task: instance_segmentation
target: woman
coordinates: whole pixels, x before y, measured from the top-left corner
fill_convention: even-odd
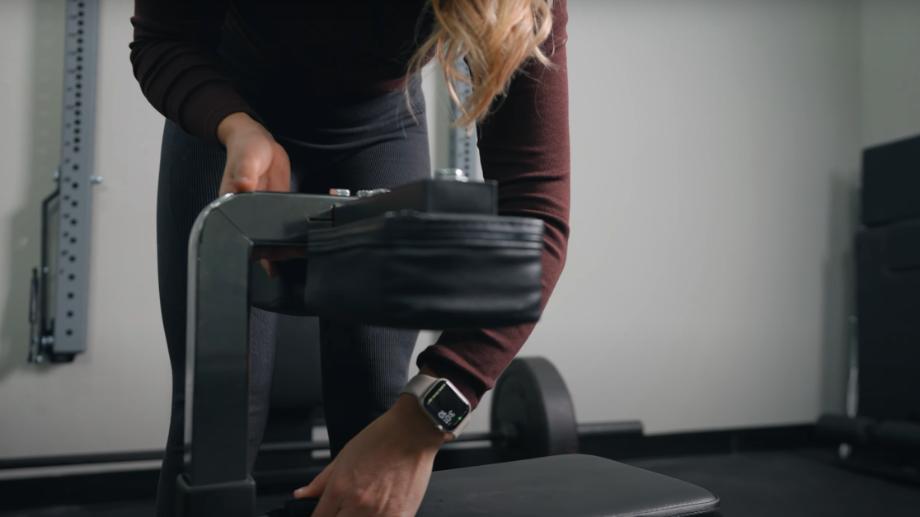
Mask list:
[[[418,70],[431,58],[440,62],[452,88],[463,77],[455,63],[464,58],[470,69],[472,93],[462,105],[461,125],[479,123],[479,146],[484,177],[498,181],[501,214],[542,218],[546,224],[543,276],[544,304],[564,265],[568,232],[569,162],[565,0],[402,0],[398,1],[136,0],[131,60],[143,93],[167,119],[163,140],[158,194],[157,233],[161,307],[173,375],[172,417],[158,493],[158,516],[171,515],[175,478],[182,464],[182,419],[184,404],[186,250],[190,226],[200,210],[221,193],[261,190],[324,193],[330,188],[368,189],[393,186],[430,176],[427,135]],[[296,491],[294,496],[320,498],[315,515],[413,515],[420,505],[439,446],[452,437],[434,427],[412,395],[402,393],[417,332],[324,321],[320,322],[324,404],[333,460],[311,484]],[[422,374],[449,380],[474,408],[520,349],[534,327],[529,324],[501,328],[446,332],[416,359]],[[273,316],[254,310],[250,324],[252,350],[250,461],[254,461],[264,427],[272,362]]]

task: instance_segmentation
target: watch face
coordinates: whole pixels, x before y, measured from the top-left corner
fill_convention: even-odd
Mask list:
[[[423,406],[435,421],[441,424],[445,431],[453,431],[466,418],[470,411],[467,403],[442,379],[433,384],[426,394]]]

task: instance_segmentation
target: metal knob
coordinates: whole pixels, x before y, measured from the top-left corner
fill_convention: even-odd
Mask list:
[[[355,194],[360,198],[369,197],[381,194],[390,192],[390,190],[385,188],[381,188],[379,189],[360,190]]]
[[[461,169],[451,168],[442,168],[434,171],[434,179],[439,180],[454,181],[467,182],[469,179],[465,172]]]

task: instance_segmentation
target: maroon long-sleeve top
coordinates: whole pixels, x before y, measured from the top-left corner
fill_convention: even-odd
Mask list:
[[[255,71],[262,87],[274,90],[270,97],[276,106],[310,102],[327,95],[361,95],[403,88],[408,60],[423,39],[430,21],[424,0],[377,1],[203,0],[135,0],[134,38],[130,46],[134,73],[146,97],[157,110],[192,134],[215,143],[218,123],[229,114],[242,111],[261,119],[239,71],[228,66],[229,55],[246,55],[249,63],[260,63]],[[566,0],[553,2],[553,34],[543,46],[553,65],[548,68],[533,60],[514,78],[505,98],[499,100],[493,113],[479,126],[479,148],[484,178],[498,181],[500,214],[541,218],[545,223],[542,283],[544,307],[564,267],[569,230],[570,162],[566,46]],[[418,356],[417,366],[425,366],[454,382],[475,407],[525,343],[535,324],[524,324],[493,329],[449,330]]]

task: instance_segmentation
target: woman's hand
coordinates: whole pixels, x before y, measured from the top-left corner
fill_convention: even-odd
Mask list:
[[[437,451],[450,436],[437,430],[425,415],[412,395],[402,394],[395,405],[348,442],[340,453],[310,484],[295,491],[294,498],[320,498],[313,517],[410,517],[415,515],[427,489]]]
[[[244,113],[238,112],[225,117],[218,126],[218,139],[226,146],[227,158],[222,180],[220,186],[219,195],[242,192],[267,191],[289,192],[291,171],[289,157],[284,149],[263,126]]]
[[[218,140],[226,146],[227,157],[219,192],[219,196],[231,193],[262,191],[290,192],[291,169],[289,158],[283,147],[277,143],[268,131],[246,113],[238,112],[225,117],[218,126]],[[280,256],[271,250],[262,251],[262,256],[258,259],[262,267],[271,278],[275,275],[275,268],[272,264],[272,260],[279,260]]]

